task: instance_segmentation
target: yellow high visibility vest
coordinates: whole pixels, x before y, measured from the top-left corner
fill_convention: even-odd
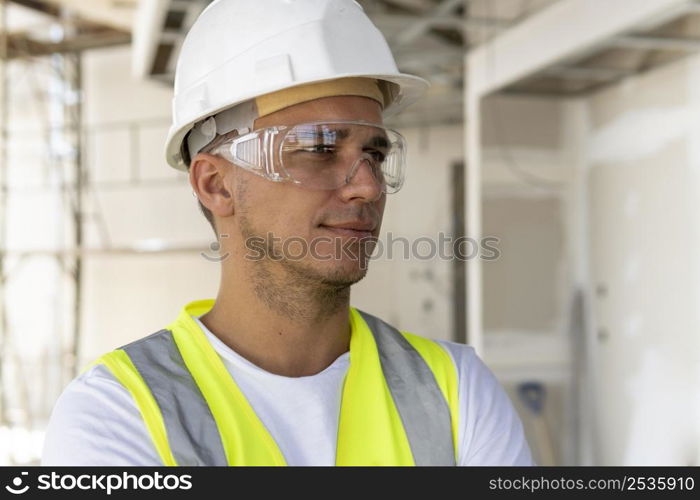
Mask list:
[[[287,465],[282,452],[239,388],[194,318],[204,314],[213,307],[214,300],[202,300],[186,305],[176,320],[165,329],[106,354],[90,365],[103,363],[115,378],[130,392],[141,414],[158,454],[165,465]],[[454,465],[456,461],[458,418],[457,372],[451,357],[438,343],[406,332],[400,332],[377,318],[351,307],[350,365],[343,384],[336,450],[336,465]]]

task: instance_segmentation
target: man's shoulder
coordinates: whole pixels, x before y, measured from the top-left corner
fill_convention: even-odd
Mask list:
[[[471,362],[478,357],[474,348],[468,344],[442,339],[435,339],[433,340],[449,353],[454,359],[455,363],[464,362]]]
[[[71,381],[63,391],[54,406],[47,428],[42,457],[42,465],[161,465],[153,449],[136,405],[127,389],[122,386],[103,364],[93,364]]]
[[[357,308],[353,307],[356,311],[364,316],[369,316],[387,325],[391,328],[397,331],[432,365],[431,361],[438,363],[450,360],[460,373],[464,371],[467,366],[471,366],[475,360],[478,362],[478,357],[473,347],[465,344],[447,340],[431,338],[430,336],[399,328],[393,325],[391,321],[388,321],[379,316],[373,315]]]
[[[166,339],[169,340],[172,332],[166,327],[155,332],[150,333],[119,346],[109,351],[104,352],[100,355],[93,357],[91,361],[84,367],[81,373],[74,381],[93,377],[102,378],[114,378],[109,369],[109,360],[119,355],[141,346],[161,342]],[[93,369],[99,366],[104,369]]]
[[[494,374],[481,358],[473,347],[467,344],[440,339],[435,341],[440,345],[449,353],[458,369],[461,378],[465,381],[475,379],[495,379]]]
[[[420,342],[430,342],[439,349],[444,355],[443,359],[449,358],[452,362],[460,385],[477,387],[479,391],[484,391],[488,392],[500,388],[493,373],[483,361],[472,346],[463,343],[441,339],[432,339],[412,333],[401,331],[415,347]],[[418,342],[413,343],[417,338]]]
[[[143,336],[116,348],[115,350],[123,350],[140,345],[145,343],[156,342],[160,339],[167,338],[169,339],[172,334],[171,330],[167,328],[163,328],[159,330]]]
[[[91,425],[103,421],[109,410],[124,410],[124,403],[131,402],[127,390],[115,379],[107,368],[101,364],[92,364],[70,382],[64,389],[54,405],[50,421],[55,427],[58,422],[60,428],[73,427],[73,422],[85,422],[90,419]]]
[[[103,358],[99,358],[84,368],[82,372],[75,377],[65,388],[61,396],[62,399],[73,395],[92,396],[99,394],[110,393],[126,391],[122,384],[118,381],[107,367],[98,361]]]
[[[431,337],[404,330],[400,330],[401,334],[415,347],[430,345],[436,347],[448,355],[456,366],[472,363],[477,356],[473,347],[469,345],[448,340],[431,338]]]

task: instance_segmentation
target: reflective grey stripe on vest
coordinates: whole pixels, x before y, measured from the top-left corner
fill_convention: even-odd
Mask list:
[[[208,404],[186,366],[170,331],[163,330],[121,348],[126,352],[150,389],[162,413],[171,450],[178,465],[227,465],[224,449],[216,424]],[[416,465],[455,465],[450,410],[430,368],[420,355],[398,330],[376,317],[358,310],[371,330],[376,341],[383,372],[404,427]]]
[[[151,391],[162,413],[169,443],[174,457],[178,465],[184,466],[205,465],[224,466],[228,465],[219,432],[209,406],[188,369],[169,330],[163,330],[123,347]]]
[[[362,311],[358,310],[373,333],[378,349],[383,372],[404,427],[416,465],[455,465],[455,456],[452,433],[450,408],[429,366],[417,351],[397,329],[380,319]]]

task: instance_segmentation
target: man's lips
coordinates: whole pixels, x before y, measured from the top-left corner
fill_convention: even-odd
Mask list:
[[[373,225],[367,224],[360,224],[352,225],[354,224],[332,225],[334,226],[321,224],[320,227],[336,234],[346,236],[353,236],[359,238],[372,237],[374,228]]]

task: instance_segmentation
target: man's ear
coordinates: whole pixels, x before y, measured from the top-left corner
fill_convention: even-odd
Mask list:
[[[226,186],[224,180],[230,166],[225,160],[216,156],[204,153],[199,153],[193,159],[189,171],[189,177],[190,183],[195,194],[202,204],[215,215],[221,217],[226,217],[234,214],[234,206],[232,194]]]

